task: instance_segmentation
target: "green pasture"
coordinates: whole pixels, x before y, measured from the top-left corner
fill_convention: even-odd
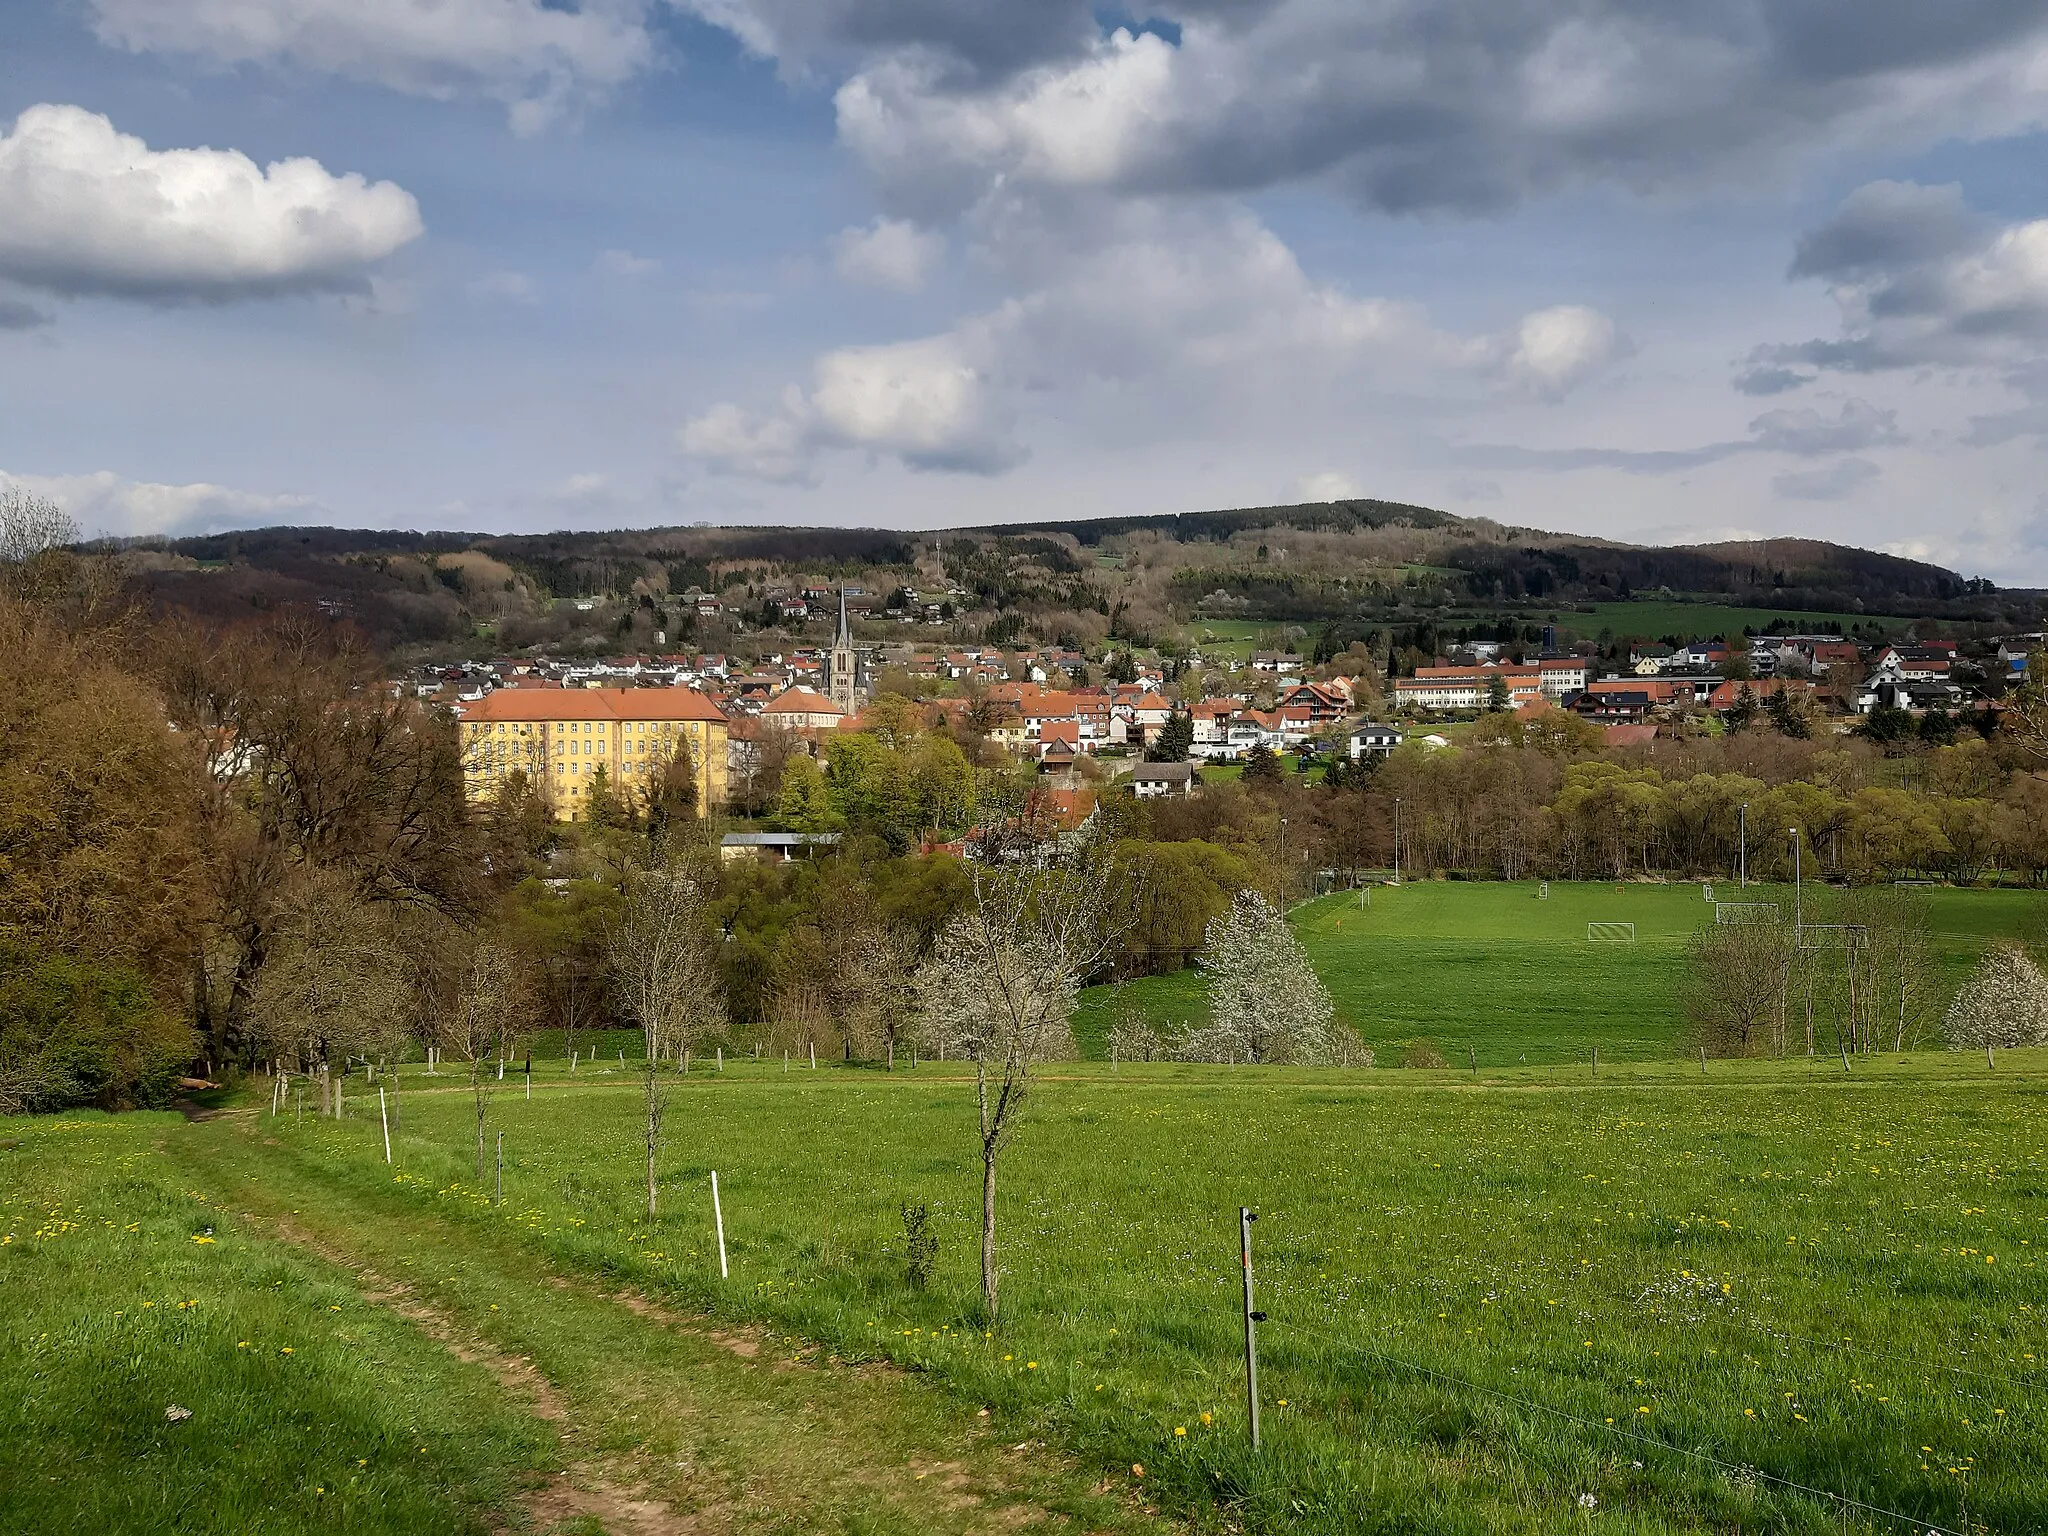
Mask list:
[[[1983,1060],[1940,1054],[1833,1062],[1625,1063],[1610,1070],[1326,1071],[1089,1065],[1047,1069],[1003,1169],[1003,1321],[991,1329],[978,1312],[974,1235],[978,1201],[972,1084],[955,1064],[886,1072],[736,1061],[673,1083],[658,1218],[644,1215],[637,1083],[616,1071],[571,1082],[550,1063],[534,1092],[494,1090],[488,1125],[507,1139],[502,1207],[473,1178],[473,1105],[462,1087],[407,1071],[393,1167],[385,1167],[375,1116],[336,1122],[256,1118],[177,1129],[196,1181],[251,1182],[346,1227],[410,1229],[453,1251],[528,1252],[550,1267],[817,1345],[835,1359],[895,1361],[989,1422],[1001,1443],[1042,1440],[1168,1508],[1255,1532],[1551,1532],[1602,1527],[1632,1533],[2032,1530],[2048,1475],[2041,1331],[2048,1051]],[[1253,1456],[1245,1432],[1237,1206],[1255,1209],[1266,1449]],[[907,1284],[900,1207],[931,1206],[940,1246],[930,1289]],[[506,1292],[507,1328],[540,1333],[550,1303]],[[708,1192],[719,1171],[731,1274],[720,1280]]]
[[[502,1403],[488,1374],[452,1358],[387,1309],[369,1304],[345,1276],[290,1249],[250,1244],[159,1148],[186,1129],[176,1115],[88,1115],[0,1123],[10,1139],[0,1143],[0,1530],[129,1532],[488,1531],[487,1511],[548,1460],[554,1436]]]
[[[1606,628],[1619,638],[1634,637],[1653,640],[1672,635],[1684,640],[1717,636],[1737,640],[1745,629],[1786,633],[1810,632],[1817,624],[1838,623],[1846,635],[1852,624],[1860,624],[1866,636],[1875,629],[1887,634],[1911,629],[1914,620],[1880,615],[1776,610],[1711,603],[1647,600],[1633,600],[1590,604],[1591,612],[1575,609],[1559,610],[1558,623],[1590,639]]]
[[[1586,1060],[1596,1045],[1603,1061],[1669,1059],[1690,1050],[1681,1004],[1689,937],[1716,916],[1700,884],[1552,882],[1541,900],[1537,882],[1419,881],[1331,895],[1296,909],[1291,917],[1309,958],[1333,995],[1340,1015],[1392,1066],[1411,1043],[1430,1040],[1453,1062],[1466,1063],[1473,1052],[1485,1066],[1560,1064]],[[1986,944],[1995,937],[2019,935],[2048,892],[1930,888],[1925,892],[1934,947],[1948,988],[1958,986]],[[1160,1024],[1199,1018],[1204,1007],[1201,972],[1190,969],[1085,993],[1076,1026],[1087,1055],[1106,1058],[1108,1030],[1116,1008],[1130,1006]],[[1717,899],[1776,902],[1788,922],[1795,906],[1791,886],[1736,888],[1732,882],[1713,882]],[[1588,923],[1634,923],[1633,942],[1589,942]],[[1809,922],[1834,899],[1825,888],[1808,886]]]

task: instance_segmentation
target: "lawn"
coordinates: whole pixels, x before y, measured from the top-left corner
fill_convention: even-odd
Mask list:
[[[468,1096],[411,1079],[395,1171],[384,1166],[375,1120],[191,1126],[195,1160],[259,1180],[346,1225],[412,1227],[450,1245],[528,1250],[553,1266],[816,1343],[838,1358],[895,1360],[1021,1445],[1039,1438],[1175,1510],[1214,1511],[1257,1531],[1552,1532],[1599,1524],[1630,1533],[1895,1529],[1833,1495],[1946,1530],[2032,1527],[2048,1472],[2037,1314],[2048,1302],[2035,1251],[2048,1240],[2042,1116],[2048,1052],[1983,1061],[1943,1053],[1854,1063],[1623,1064],[1613,1069],[1356,1072],[1093,1066],[1049,1070],[1004,1170],[1004,1321],[987,1330],[975,1307],[973,1086],[951,1067],[887,1073],[738,1061],[675,1086],[658,1219],[641,1209],[637,1102],[630,1077],[567,1082],[551,1064],[534,1096],[497,1094],[490,1124],[506,1133],[506,1203],[493,1207],[470,1174]],[[1255,1208],[1267,1448],[1254,1457],[1245,1437],[1236,1209]],[[932,1205],[940,1251],[930,1290],[904,1280],[900,1206]],[[732,1276],[720,1281],[707,1188],[719,1170]]]
[[[1689,936],[1715,917],[1700,884],[1552,882],[1541,900],[1537,883],[1424,881],[1331,895],[1297,909],[1292,918],[1311,962],[1333,994],[1340,1015],[1393,1065],[1408,1045],[1425,1039],[1458,1063],[1547,1065],[1586,1060],[1596,1045],[1604,1060],[1669,1059],[1689,1049],[1680,1000]],[[1990,938],[2015,935],[2048,897],[2034,891],[1928,889],[1931,935],[1947,988],[1957,987]],[[1198,1018],[1203,1006],[1201,973],[1193,969],[1086,993],[1076,1025],[1089,1056],[1107,1057],[1107,1031],[1115,1008],[1128,1005],[1161,1022]],[[1745,893],[1724,881],[1713,886],[1717,899],[1775,901],[1789,918],[1794,902],[1790,887],[1756,887]],[[1635,924],[1633,942],[1589,942],[1591,922]],[[1829,896],[1809,888],[1807,900],[1822,904]]]

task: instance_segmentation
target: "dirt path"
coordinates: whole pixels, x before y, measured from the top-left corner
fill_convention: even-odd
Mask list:
[[[490,1372],[510,1399],[557,1433],[561,1467],[505,1514],[513,1529],[569,1535],[657,1536],[763,1532],[988,1536],[1019,1532],[1154,1532],[1172,1528],[1138,1505],[1128,1484],[1097,1482],[1032,1442],[1013,1445],[927,1382],[883,1366],[847,1363],[767,1331],[718,1326],[582,1274],[559,1272],[515,1242],[413,1209],[394,1210],[303,1174],[263,1145],[258,1126],[231,1117],[184,1127],[165,1149],[257,1232],[305,1249],[349,1274],[366,1301],[399,1314],[457,1357]]]

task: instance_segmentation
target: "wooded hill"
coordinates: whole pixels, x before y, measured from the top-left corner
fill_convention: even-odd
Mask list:
[[[553,643],[621,647],[631,636],[633,608],[671,644],[731,641],[738,628],[708,634],[671,599],[690,587],[719,594],[736,615],[752,614],[769,593],[806,580],[850,581],[881,597],[900,589],[951,595],[960,640],[1091,642],[1109,633],[1152,642],[1220,618],[1327,626],[1431,624],[1439,629],[1573,621],[1570,609],[1647,597],[1763,608],[1773,614],[1891,615],[1988,630],[2038,624],[2043,594],[1996,587],[1926,562],[1806,538],[1656,547],[1517,527],[1399,503],[1363,500],[910,532],[864,528],[700,527],[510,535],[273,528],[131,545],[130,556],[161,604],[219,617],[299,603],[349,617],[385,647]],[[599,598],[605,620],[559,618],[561,599]]]

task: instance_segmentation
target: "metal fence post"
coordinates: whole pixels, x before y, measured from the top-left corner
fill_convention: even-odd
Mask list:
[[[1240,1207],[1240,1217],[1248,1412],[1252,1447],[1255,1452],[1260,1449],[1261,1440],[1257,1378],[1256,1341],[1255,1325],[1264,1320],[1264,1314],[1254,1310],[1254,1282],[1251,1248],[1251,1225],[1258,1217],[1247,1208]]]

